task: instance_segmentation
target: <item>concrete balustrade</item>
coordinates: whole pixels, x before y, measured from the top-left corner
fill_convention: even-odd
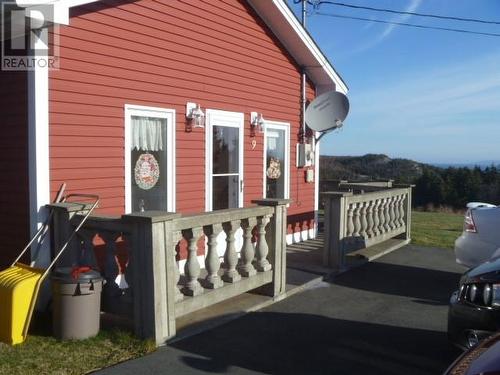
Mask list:
[[[343,182],[338,185],[343,191],[326,192],[322,193],[325,210],[325,230],[324,253],[323,259],[324,265],[338,269],[344,268],[345,256],[348,252],[366,248],[399,236],[409,243],[410,238],[411,216],[411,192],[412,186],[396,185],[389,183],[385,186],[380,183],[372,187],[366,183],[358,184]]]
[[[103,271],[107,283],[103,295],[103,307],[108,311],[125,315],[133,319],[136,334],[143,338],[153,338],[159,346],[176,334],[175,319],[184,315],[254,289],[277,299],[285,293],[286,277],[286,208],[289,200],[266,199],[253,202],[255,206],[246,208],[222,210],[194,215],[184,215],[164,212],[150,211],[114,217],[90,216],[79,236],[60,265],[72,266],[78,264],[78,256],[84,248],[93,257],[96,236],[101,238],[105,246],[105,265]],[[54,204],[49,207],[54,210],[55,244],[63,243],[66,237],[81,219],[81,205],[63,204]],[[128,258],[124,272],[121,276],[116,258],[118,242],[126,250]],[[187,242],[187,257],[182,274],[177,260],[180,243]],[[217,251],[222,232],[226,234],[223,263]],[[205,254],[204,270],[202,270],[198,257],[201,253]],[[236,241],[237,233],[242,233],[241,241]],[[242,243],[241,249],[236,247],[236,243]],[[255,234],[257,242],[252,242]],[[118,286],[117,280],[123,281]]]

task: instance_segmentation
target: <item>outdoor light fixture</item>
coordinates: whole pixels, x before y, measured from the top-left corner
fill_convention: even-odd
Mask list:
[[[186,105],[186,118],[192,122],[193,124],[194,122],[194,128],[204,128],[204,125],[205,115],[200,106],[200,104],[189,102]]]
[[[265,120],[261,113],[253,112],[251,112],[251,124],[252,130],[258,129],[260,133],[264,133],[265,129]]]
[[[343,126],[343,122],[339,119],[335,119],[334,124],[335,122],[335,128],[341,128]]]

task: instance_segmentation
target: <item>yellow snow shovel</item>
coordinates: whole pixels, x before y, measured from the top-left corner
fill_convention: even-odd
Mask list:
[[[98,204],[99,200],[98,196],[83,194],[72,194],[60,199],[56,199],[56,201],[66,201],[70,198],[78,197],[94,200],[89,209],[86,204],[82,204],[82,209],[88,210],[82,220],[69,237],[57,254],[47,269],[42,269],[20,263],[19,261],[24,254],[36,240],[46,234],[48,226],[52,217],[52,211],[48,218],[10,267],[0,273],[0,341],[12,345],[22,343],[26,338],[32,315],[34,309],[41,284],[73,238]]]

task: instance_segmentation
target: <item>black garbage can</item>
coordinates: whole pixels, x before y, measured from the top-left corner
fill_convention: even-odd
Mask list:
[[[100,315],[101,295],[103,279],[100,273],[87,267],[73,268],[67,267],[55,268],[52,273],[51,278],[53,301],[53,332],[55,337],[62,340],[75,339],[83,339],[92,337],[98,334],[100,325]]]

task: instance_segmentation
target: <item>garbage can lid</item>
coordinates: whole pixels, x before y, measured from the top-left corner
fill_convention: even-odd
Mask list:
[[[101,275],[98,271],[94,270],[89,267],[80,267],[61,267],[54,269],[51,275],[51,279],[57,281],[61,283],[89,283],[95,281],[102,281],[103,279]]]

